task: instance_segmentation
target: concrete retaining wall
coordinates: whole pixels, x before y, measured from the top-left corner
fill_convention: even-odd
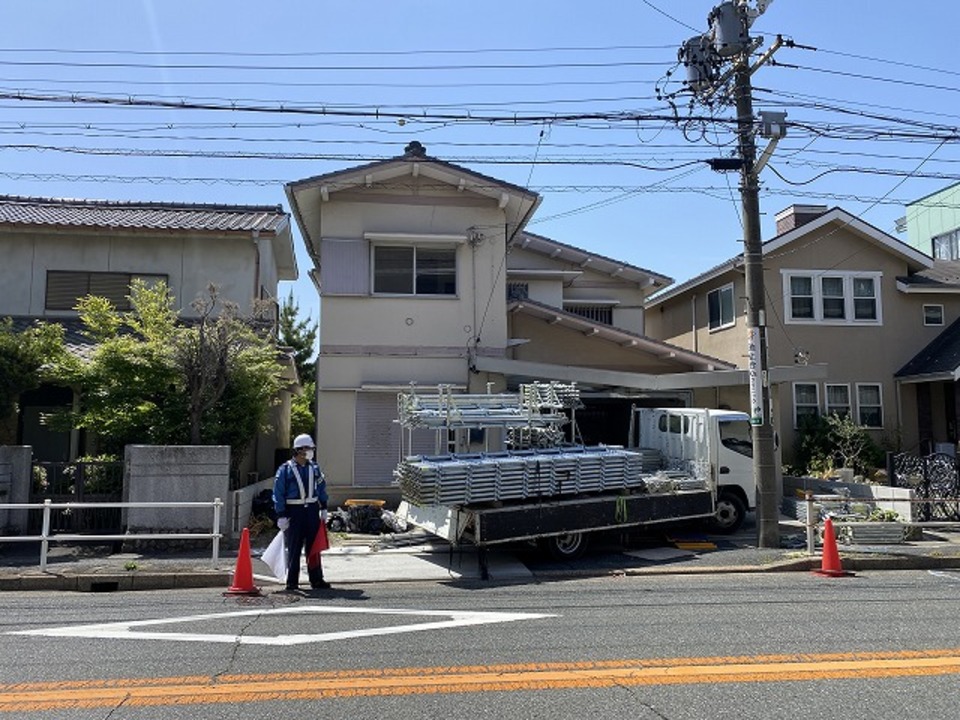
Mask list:
[[[904,522],[912,522],[914,518],[914,504],[908,501],[914,498],[914,491],[908,488],[904,488],[853,482],[841,482],[808,477],[796,477],[784,476],[783,481],[783,497],[793,497],[800,499],[805,491],[811,491],[814,495],[827,494],[848,493],[852,500],[868,502],[880,509],[895,511]]]
[[[244,527],[248,526],[251,513],[253,499],[264,489],[272,489],[274,479],[272,477],[233,492],[230,503],[232,507],[231,518],[231,531],[238,538]]]
[[[231,536],[230,520],[233,516],[229,486],[230,446],[162,446],[130,445],[125,448],[124,502],[209,502],[219,497],[225,504],[221,516],[220,529],[227,537]],[[213,508],[129,508],[124,511],[123,524],[130,533],[174,531],[208,532],[212,530]]]
[[[31,476],[32,447],[28,446],[0,446],[0,503],[29,503]],[[9,535],[19,535],[27,533],[27,510],[12,510],[0,509],[0,532]]]

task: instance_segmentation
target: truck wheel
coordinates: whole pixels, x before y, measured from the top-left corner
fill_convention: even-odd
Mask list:
[[[733,493],[721,491],[717,499],[715,516],[711,522],[711,527],[716,531],[723,534],[731,534],[737,531],[743,523],[746,513],[746,508],[740,497]]]
[[[541,549],[554,559],[559,560],[574,560],[580,558],[585,552],[589,543],[587,534],[576,532],[540,539],[539,544]]]

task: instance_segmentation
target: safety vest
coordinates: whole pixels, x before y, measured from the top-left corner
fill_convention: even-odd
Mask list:
[[[300,495],[299,499],[285,499],[286,504],[297,505],[302,505],[316,503],[318,499],[315,494],[316,482],[318,475],[317,466],[313,463],[308,463],[309,473],[308,488],[305,490],[304,486],[297,463],[292,459],[285,464],[289,465],[291,473],[296,480]]]

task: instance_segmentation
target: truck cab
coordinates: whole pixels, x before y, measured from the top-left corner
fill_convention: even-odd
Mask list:
[[[631,444],[641,449],[658,451],[665,469],[683,471],[705,480],[714,492],[716,511],[715,528],[723,532],[734,532],[743,522],[746,512],[756,507],[756,490],[753,471],[751,428],[748,414],[739,411],[705,408],[635,408],[634,428],[631,432]]]

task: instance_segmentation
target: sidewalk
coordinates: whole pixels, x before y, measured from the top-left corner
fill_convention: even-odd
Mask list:
[[[630,547],[595,545],[594,550],[581,560],[565,562],[547,560],[522,548],[490,549],[487,556],[490,583],[523,582],[540,578],[707,573],[743,573],[805,571],[820,568],[820,555],[807,556],[802,527],[795,522],[781,522],[782,548],[757,548],[755,529],[749,526],[733,537],[711,536],[704,542],[666,544],[653,541]],[[39,570],[39,549],[0,543],[0,591],[44,590],[98,592],[184,588],[227,588],[232,584],[237,562],[237,551],[225,551],[215,566],[208,551],[161,554],[110,554],[104,547],[51,547],[46,573]],[[336,586],[400,581],[481,582],[477,550],[472,547],[453,547],[418,530],[403,534],[376,536],[353,535],[335,536],[333,547],[322,555],[326,579]],[[923,540],[883,546],[839,545],[844,570],[855,571],[960,568],[960,533],[926,531]],[[266,594],[282,587],[259,557],[268,541],[254,540],[250,551],[255,584]]]

